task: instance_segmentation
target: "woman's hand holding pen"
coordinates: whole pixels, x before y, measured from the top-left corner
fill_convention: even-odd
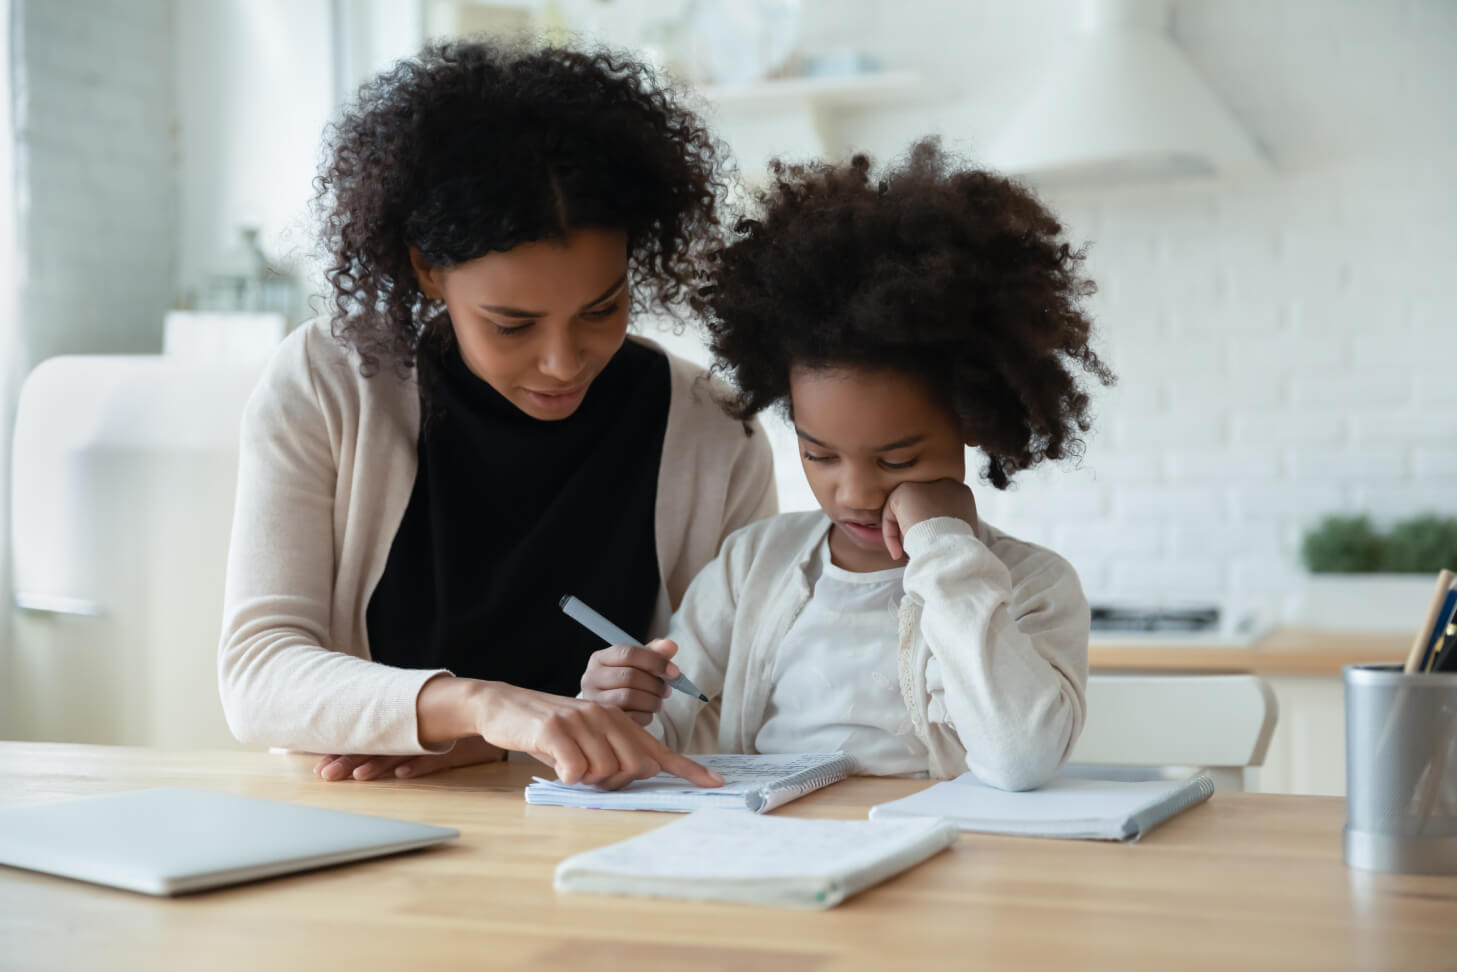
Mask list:
[[[678,649],[674,642],[664,639],[653,640],[647,647],[618,644],[593,652],[581,681],[582,698],[620,709],[641,726],[648,725],[672,691],[666,680],[679,676],[678,666],[670,661]]]
[[[905,556],[903,541],[904,535],[915,525],[925,520],[937,517],[953,517],[962,520],[975,529],[978,522],[975,500],[971,490],[964,482],[948,478],[929,482],[904,482],[895,487],[886,499],[881,516],[882,531],[887,549],[893,559],[899,560]]]

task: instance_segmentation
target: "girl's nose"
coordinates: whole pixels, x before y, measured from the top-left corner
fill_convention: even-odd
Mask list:
[[[877,483],[870,477],[847,470],[838,482],[837,499],[842,508],[848,511],[862,511],[867,513],[880,510],[884,497]]]

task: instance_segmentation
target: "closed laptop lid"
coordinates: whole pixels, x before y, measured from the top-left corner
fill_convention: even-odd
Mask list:
[[[187,788],[156,788],[82,798],[56,804],[0,809],[0,863],[151,894],[170,895],[424,847],[460,836],[456,830],[406,821]]]

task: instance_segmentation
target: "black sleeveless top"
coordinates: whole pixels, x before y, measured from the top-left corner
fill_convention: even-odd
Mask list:
[[[578,410],[563,421],[541,421],[528,416],[471,372],[452,345],[431,388],[430,416],[422,424],[414,488],[366,613],[371,656],[377,661],[404,668],[446,668],[457,675],[492,680],[563,695],[576,695],[589,654],[606,645],[559,610],[562,595],[573,594],[640,639],[647,635],[660,584],[655,542],[656,489],[670,397],[670,371],[664,354],[628,340],[593,383]]]

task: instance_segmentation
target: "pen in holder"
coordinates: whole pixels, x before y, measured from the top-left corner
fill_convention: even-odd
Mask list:
[[[1344,838],[1346,864],[1355,868],[1406,873],[1457,873],[1457,672],[1405,674],[1400,665],[1359,665],[1344,668],[1347,816]]]

